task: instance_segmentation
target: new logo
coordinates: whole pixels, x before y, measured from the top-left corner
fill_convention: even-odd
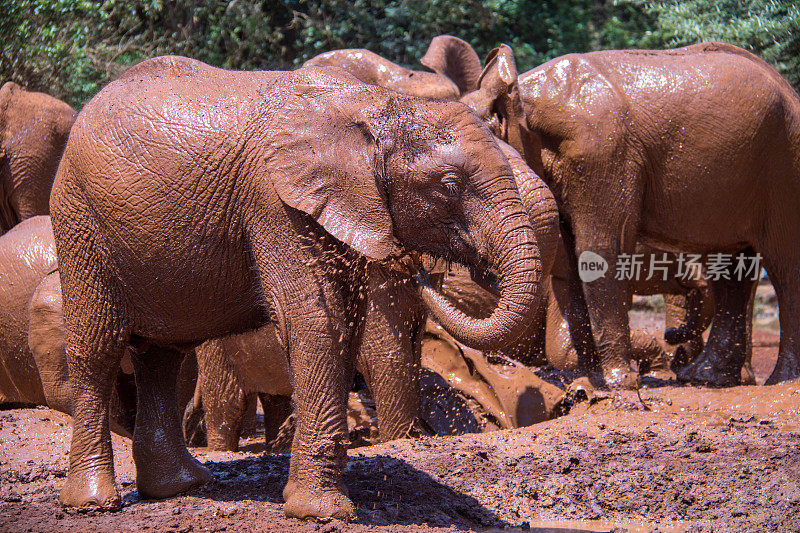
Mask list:
[[[583,251],[578,258],[578,269],[580,279],[584,282],[592,282],[604,276],[608,269],[608,264],[606,260],[596,253],[589,251]]]

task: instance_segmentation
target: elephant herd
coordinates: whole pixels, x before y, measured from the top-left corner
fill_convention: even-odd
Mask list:
[[[366,50],[339,50],[318,55],[296,71],[231,72],[178,56],[155,57],[133,66],[99,92],[78,114],[56,99],[8,83],[0,89],[0,338],[0,404],[45,404],[74,416],[68,478],[59,498],[66,507],[119,508],[109,430],[131,436],[139,495],[166,498],[207,482],[211,473],[187,451],[183,432],[203,409],[209,446],[236,449],[249,398],[260,398],[268,440],[275,437],[288,417],[293,423],[289,479],[283,492],[287,517],[355,519],[342,479],[349,440],[346,406],[357,372],[375,401],[380,440],[411,436],[430,429],[432,417],[421,416],[431,376],[483,405],[493,428],[515,427],[539,421],[560,411],[563,394],[527,368],[545,364],[586,374],[596,386],[634,389],[648,371],[714,387],[754,383],[749,361],[752,307],[758,273],[742,277],[735,259],[694,280],[680,271],[683,254],[762,260],[779,301],[781,334],[777,363],[766,384],[800,378],[800,306],[797,267],[800,262],[800,98],[766,62],[735,46],[711,42],[665,51],[606,51],[562,56],[518,76],[511,48],[501,45],[482,63],[470,45],[453,36],[438,36],[420,62],[431,71],[408,70]],[[668,311],[667,341],[678,346],[673,355],[643,331],[631,331],[627,317],[633,294],[665,294]],[[589,280],[580,272],[584,256],[602,260],[604,270]],[[617,277],[631,257],[644,258],[639,277]]]

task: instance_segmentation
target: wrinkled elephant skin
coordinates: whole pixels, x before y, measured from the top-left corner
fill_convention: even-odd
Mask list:
[[[12,82],[6,82],[0,89],[0,235],[21,221],[36,215],[47,215],[49,211],[49,197],[58,164],[76,115],[75,111],[64,102],[42,93],[28,91]]]
[[[800,293],[795,268],[800,258],[800,99],[786,81],[762,60],[741,49],[721,43],[704,43],[674,50],[654,51],[608,51],[566,55],[537,67],[517,79],[510,49],[501,47],[490,55],[477,90],[461,98],[525,156],[530,167],[544,178],[556,198],[567,229],[571,258],[590,251],[607,260],[609,273],[617,272],[619,254],[633,254],[637,241],[661,249],[702,254],[719,253],[760,253],[781,305],[781,344],[778,360],[768,384],[800,376]],[[739,384],[747,350],[747,310],[754,280],[714,281],[715,319],[703,355],[682,374],[689,381],[719,386]],[[582,285],[605,380],[612,387],[637,387],[639,382],[632,358],[628,317],[629,287],[610,274]],[[727,274],[734,276],[733,264]]]
[[[459,103],[419,99],[363,83],[340,70],[309,67],[292,72],[240,72],[220,70],[186,58],[160,57],[136,65],[97,94],[78,115],[60,165],[50,202],[63,293],[73,418],[69,476],[60,496],[65,507],[119,507],[107,421],[109,383],[127,346],[132,345],[138,404],[133,446],[138,492],[145,497],[168,497],[205,482],[211,474],[186,451],[173,390],[183,350],[204,340],[245,331],[275,320],[291,363],[297,419],[284,507],[288,517],[354,519],[355,509],[343,490],[342,478],[347,446],[346,401],[354,370],[367,260],[394,261],[422,252],[497,273],[503,295],[490,317],[478,319],[464,315],[423,279],[418,292],[433,316],[457,339],[479,349],[493,349],[518,336],[540,303],[540,261],[536,239],[505,156],[479,118]]]

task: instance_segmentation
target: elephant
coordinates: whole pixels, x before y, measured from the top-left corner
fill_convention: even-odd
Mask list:
[[[0,237],[0,405],[43,405],[71,416],[70,385],[64,346],[65,340],[61,288],[50,216],[31,216]],[[132,437],[136,411],[136,392],[130,354],[125,354],[112,388],[109,414],[111,430],[122,436]],[[181,403],[185,405],[192,396],[197,372],[191,359],[182,363],[177,393]]]
[[[77,115],[69,105],[46,94],[28,91],[13,82],[6,82],[0,89],[0,236],[22,220],[37,215],[47,215],[49,211],[49,197],[58,164],[72,126]]]
[[[471,46],[461,39],[451,36],[438,36],[433,39],[426,53],[420,61],[425,66],[431,69],[434,73],[404,68],[368,50],[362,49],[346,49],[329,51],[318,55],[305,62],[302,66],[334,67],[343,69],[363,82],[415,96],[438,99],[454,100],[477,87],[477,74],[481,69],[480,59]],[[462,65],[471,65],[463,69]]]
[[[747,350],[752,291],[758,274],[749,258],[762,259],[782,305],[780,352],[768,385],[800,376],[800,310],[793,270],[800,252],[793,233],[798,226],[798,159],[800,138],[797,134],[800,103],[794,90],[765,61],[735,46],[719,43],[703,43],[672,50],[606,51],[567,55],[550,61],[518,77],[510,48],[503,46],[489,54],[477,89],[459,98],[523,155],[527,163],[550,187],[557,201],[571,263],[586,251],[601,255],[612,273],[618,270],[620,254],[632,254],[637,241],[660,249],[698,254],[736,254],[727,269],[711,282],[715,311],[708,342],[699,358],[678,373],[683,380],[715,386],[739,385]],[[631,342],[627,313],[630,289],[611,275],[577,284],[584,294],[605,382],[614,387],[636,388],[640,377],[631,362]],[[740,259],[744,268],[735,279]]]
[[[241,72],[218,69],[188,58],[165,56],[138,63],[99,92],[79,113],[58,169],[50,203],[62,288],[73,418],[69,473],[59,498],[64,507],[119,507],[107,421],[109,386],[125,350],[130,346],[137,387],[137,413],[132,445],[139,493],[144,497],[168,497],[206,482],[211,473],[190,455],[182,438],[173,388],[182,352],[206,340],[276,323],[292,369],[296,423],[283,511],[290,517],[355,519],[354,506],[344,492],[342,474],[346,460],[346,399],[355,364],[353,348],[361,333],[360,312],[369,262],[413,266],[418,293],[433,317],[458,340],[477,349],[493,349],[517,337],[541,302],[541,260],[537,239],[521,200],[508,159],[480,118],[460,103],[417,98],[363,83],[341,70],[309,67],[290,72]],[[502,291],[498,306],[488,318],[465,316],[432,287],[417,259],[422,253],[495,273]]]

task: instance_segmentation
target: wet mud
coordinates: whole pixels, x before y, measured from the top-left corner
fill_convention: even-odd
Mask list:
[[[634,392],[594,392],[590,400],[575,404],[568,415],[525,428],[456,436],[403,440],[351,450],[345,479],[358,510],[359,524],[301,522],[283,517],[281,492],[288,475],[289,455],[264,453],[263,436],[244,439],[239,452],[213,452],[201,447],[191,451],[214,472],[214,480],[199,490],[162,501],[144,501],[137,494],[129,440],[113,434],[117,479],[125,502],[121,512],[64,512],[57,504],[58,492],[66,480],[71,419],[46,408],[0,410],[0,531],[275,531],[282,532],[385,531],[414,532],[468,530],[483,532],[525,530],[542,532],[595,531],[637,532],[724,531],[800,531],[800,383],[715,390],[647,380],[640,399]],[[777,351],[778,334],[757,328],[754,337],[754,365],[759,383],[770,373]],[[657,332],[661,323],[657,313],[632,314],[633,325]]]

